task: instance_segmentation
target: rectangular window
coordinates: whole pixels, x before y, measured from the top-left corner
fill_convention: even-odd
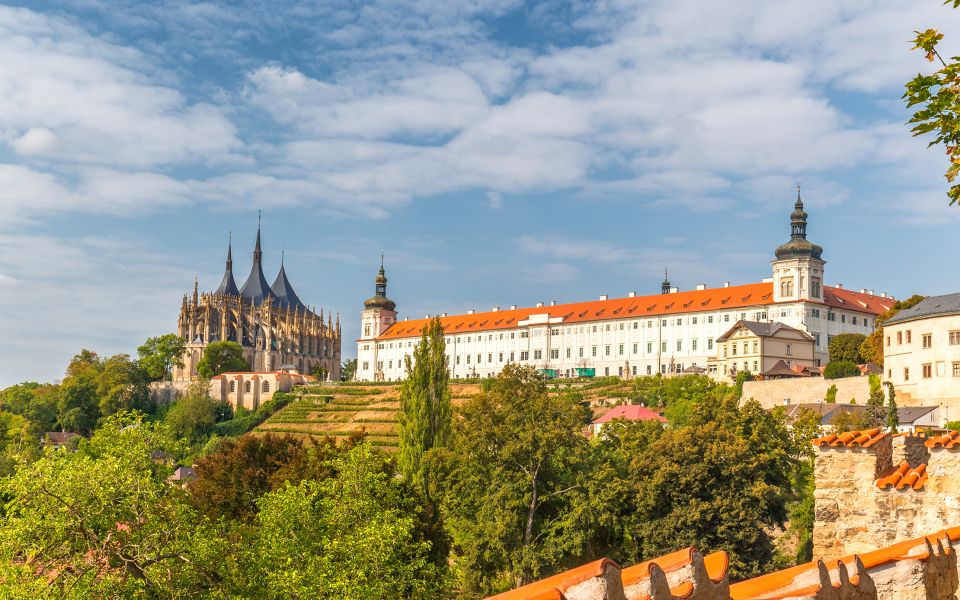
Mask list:
[[[755,341],[753,343],[753,352],[754,354],[758,353],[758,343],[759,342]]]
[[[456,358],[456,363],[458,366],[461,362],[461,357],[459,354]]]
[[[638,329],[639,323],[640,322],[634,322],[633,324],[633,328],[634,330]]]
[[[818,309],[812,309],[811,312],[812,317],[817,318],[821,317],[820,316],[820,310]]]
[[[820,333],[815,333],[814,335],[815,341],[815,345],[818,347],[820,347],[821,343]]]
[[[662,320],[661,322],[661,326],[664,327],[668,326],[667,325],[667,320]]]
[[[529,359],[529,351],[521,351],[520,354],[520,360],[523,361],[528,361]]]
[[[902,332],[898,331],[897,334],[897,344],[899,345],[903,343],[903,337]]]
[[[634,343],[632,347],[632,352],[633,354],[637,354],[638,352],[638,343]]]
[[[691,342],[691,350],[693,351],[697,351],[698,340],[697,339],[693,339]]]
[[[604,372],[605,376],[609,376],[609,367],[605,367]]]
[[[906,333],[906,343],[910,344],[912,341],[912,334],[911,330],[907,330]]]
[[[932,378],[932,364],[928,363],[922,365],[922,378]]]
[[[708,338],[707,343],[707,348],[708,350],[712,350],[714,345],[714,341],[713,338]]]
[[[737,356],[737,344],[735,343],[731,343],[730,346],[731,350],[731,354],[735,356],[736,354]]]
[[[571,348],[566,348],[566,350],[565,354],[567,359],[571,358]]]
[[[724,317],[724,322],[729,322],[729,314],[725,314]]]
[[[611,328],[610,324],[606,324],[605,329],[606,331],[610,331],[610,326]]]
[[[743,342],[743,353],[744,355],[748,354],[748,344],[747,342]]]
[[[594,357],[598,356],[597,355],[597,346],[592,346],[591,352],[591,356]]]
[[[857,325],[857,322],[858,320],[856,316],[853,316],[852,319],[852,323],[853,325]]]
[[[696,325],[698,321],[698,318],[696,317],[692,317],[692,324]]]
[[[488,355],[488,363],[492,363],[493,361],[493,355],[494,354],[490,353]]]
[[[792,354],[792,345],[790,344],[786,344],[786,354],[787,356],[791,356]]]
[[[845,314],[841,314],[841,323],[845,323],[846,321],[846,316]]]
[[[620,344],[619,347],[619,355],[623,355],[624,353],[624,344]]]
[[[753,371],[756,372],[758,371],[758,361],[753,361]]]
[[[624,329],[624,323],[620,323],[619,326],[619,330],[623,331]]]
[[[681,318],[677,318],[676,326],[677,325],[679,326],[682,325],[682,320]]]
[[[558,359],[559,357],[559,349],[551,349],[551,359]]]
[[[960,362],[953,362],[952,365],[952,376],[955,377],[960,377]]]
[[[610,345],[606,345],[605,348],[605,356],[610,356]]]
[[[928,349],[932,347],[932,334],[922,334],[922,348]]]
[[[949,345],[960,345],[960,331],[955,330],[949,332]]]
[[[536,349],[538,350],[534,350],[534,360],[541,360],[542,358],[542,350]]]
[[[510,352],[509,359],[510,362],[514,362],[515,358],[515,354],[514,352]]]
[[[633,366],[632,367],[632,375],[637,375],[637,366],[635,365]]]
[[[471,362],[471,355],[466,355],[466,364],[470,364]]]
[[[498,356],[498,362],[502,363],[504,355],[503,352],[500,352]]]
[[[827,315],[827,320],[833,322],[831,321],[835,321],[836,314],[832,312],[828,312]]]
[[[584,354],[584,348],[582,347],[581,346],[578,350],[578,356],[581,358],[583,358]]]
[[[365,371],[369,369],[369,362],[365,361],[363,364],[363,370]]]
[[[647,365],[646,368],[646,373],[647,375],[651,375],[652,373],[652,367],[651,365]]]
[[[646,350],[647,354],[652,354],[652,342],[647,342],[647,345]]]
[[[904,367],[903,370],[903,375],[904,381],[909,381],[909,367]]]
[[[477,364],[480,364],[482,361],[482,355],[478,354],[477,357]]]
[[[889,347],[891,344],[891,336],[887,335],[889,336],[886,336],[886,345]]]
[[[711,314],[707,319],[708,324],[712,324],[713,322],[713,317]]]
[[[676,348],[678,352],[682,351],[682,340],[677,340],[676,344]]]
[[[667,351],[667,343],[666,341],[662,341],[661,344],[661,353],[666,353]]]

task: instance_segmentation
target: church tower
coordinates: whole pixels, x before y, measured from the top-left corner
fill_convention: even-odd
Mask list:
[[[772,261],[774,302],[807,301],[823,301],[824,261],[821,257],[823,250],[821,246],[812,243],[806,239],[807,214],[804,210],[798,185],[795,209],[791,215],[791,239],[777,248],[775,253],[776,259]]]
[[[383,379],[383,366],[378,357],[378,345],[374,340],[395,322],[397,317],[396,304],[387,297],[387,279],[385,272],[382,254],[381,256],[381,267],[375,279],[375,292],[374,296],[364,301],[364,309],[362,313],[361,334],[358,344],[358,376],[365,379],[371,379],[379,381]]]

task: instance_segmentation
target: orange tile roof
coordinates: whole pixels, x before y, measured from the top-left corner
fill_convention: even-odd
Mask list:
[[[881,489],[895,488],[899,490],[905,488],[917,490],[921,489],[927,480],[926,464],[921,464],[913,470],[907,462],[903,462],[902,464],[887,475],[878,479],[876,483],[877,487]]]
[[[839,434],[831,434],[812,440],[813,445],[824,447],[838,447],[842,446],[849,447],[854,447],[858,446],[867,448],[886,438],[889,434],[882,431],[879,427],[867,430],[859,431],[852,431]]]
[[[489,600],[546,600],[553,599],[560,600],[564,598],[563,592],[576,585],[594,578],[602,577],[608,568],[620,569],[618,565],[607,557],[581,566],[509,591],[490,597]]]
[[[951,449],[960,444],[960,434],[956,431],[950,431],[945,434],[935,437],[930,438],[925,442],[925,446],[932,448],[941,447]]]
[[[440,317],[445,333],[449,334],[517,328],[519,322],[532,315],[548,314],[550,318],[560,318],[564,324],[691,313],[724,309],[739,309],[773,304],[773,283],[764,282],[729,287],[603,300],[457,315]],[[824,302],[827,306],[876,315],[881,314],[893,305],[894,300],[843,289],[824,287]],[[383,340],[418,337],[429,318],[395,322],[376,339]]]

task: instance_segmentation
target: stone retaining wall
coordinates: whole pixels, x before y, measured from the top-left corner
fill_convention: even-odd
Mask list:
[[[788,404],[812,403],[821,402],[825,399],[827,389],[832,385],[836,385],[838,390],[836,398],[837,403],[849,403],[851,399],[856,399],[858,404],[865,404],[869,396],[869,378],[864,376],[833,379],[825,379],[821,377],[805,377],[744,382],[742,399],[756,399],[765,409]]]

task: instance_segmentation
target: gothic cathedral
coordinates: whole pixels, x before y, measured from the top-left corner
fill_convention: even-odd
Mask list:
[[[182,368],[174,368],[174,380],[185,381],[197,379],[197,365],[208,343],[224,340],[237,342],[241,345],[253,372],[270,372],[285,369],[307,374],[319,374],[327,380],[340,380],[341,331],[338,314],[335,322],[329,313],[325,323],[323,311],[318,314],[302,303],[288,280],[282,260],[279,273],[271,286],[263,275],[260,230],[258,226],[252,269],[244,285],[238,289],[232,271],[232,244],[228,244],[225,273],[219,287],[213,293],[199,293],[196,280],[191,299],[184,295],[178,323],[178,335],[187,342]]]

